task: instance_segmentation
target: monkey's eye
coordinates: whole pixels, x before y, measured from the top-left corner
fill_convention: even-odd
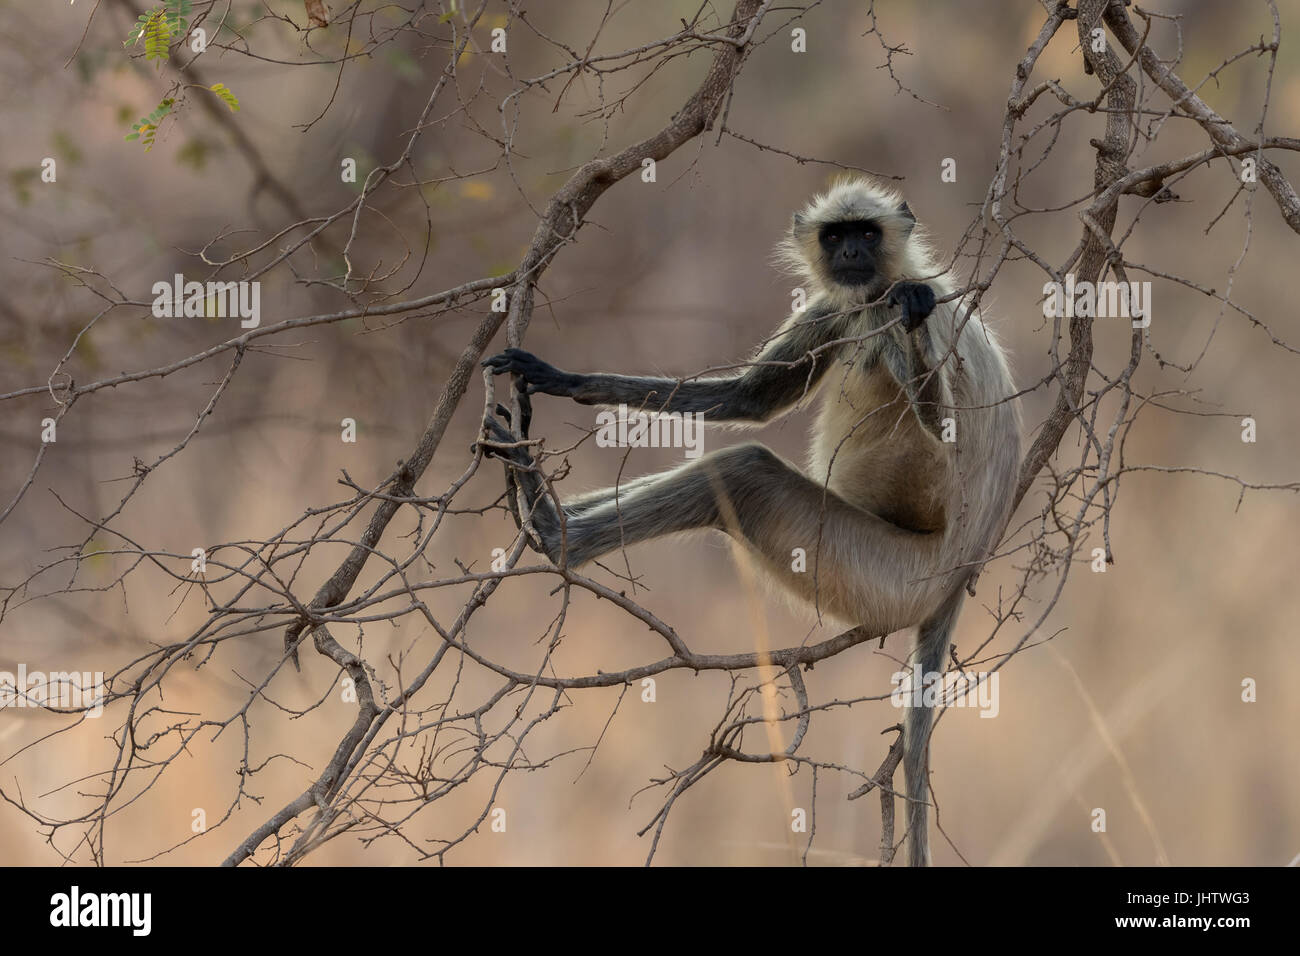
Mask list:
[[[826,234],[826,240],[831,243],[840,243],[842,236],[837,232],[832,231]]]

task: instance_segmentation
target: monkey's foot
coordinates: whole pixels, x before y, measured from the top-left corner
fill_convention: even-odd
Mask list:
[[[521,490],[531,510],[531,524],[539,541],[530,534],[526,535],[532,548],[558,564],[560,545],[560,526],[555,506],[549,495],[540,470],[526,446],[520,445],[511,432],[494,417],[486,415],[483,424],[485,436],[481,446],[485,456],[497,458],[505,463],[510,510],[518,526],[524,527],[515,500],[516,489]],[[509,420],[509,414],[501,405],[496,409]]]
[[[480,444],[485,456],[499,459],[522,469],[529,469],[533,467],[533,460],[526,447],[521,446],[508,428],[491,415],[485,415],[483,421],[484,437],[470,447],[473,452]],[[499,404],[496,408],[497,413],[510,420],[509,411]]]
[[[528,440],[532,415],[531,400],[521,384],[517,384],[517,396],[520,408],[521,418],[521,425],[520,432],[522,439]],[[506,425],[512,424],[512,415],[510,409],[499,402],[495,407],[496,414],[505,420]]]

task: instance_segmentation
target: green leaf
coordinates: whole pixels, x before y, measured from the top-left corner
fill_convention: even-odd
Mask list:
[[[231,110],[233,112],[239,111],[240,107],[240,103],[237,97],[221,82],[212,85],[209,89],[221,98]]]
[[[175,101],[171,98],[164,98],[150,114],[132,125],[133,132],[126,135],[125,140],[132,140],[139,139],[147,151],[151,150],[154,143],[161,120],[172,111]]]
[[[140,14],[136,22],[129,33],[127,39],[123,45],[128,46],[137,43],[143,34],[146,26],[153,17],[156,11]]]
[[[165,0],[165,14],[169,28],[173,36],[183,36],[188,28],[188,19],[192,9],[192,0]]]

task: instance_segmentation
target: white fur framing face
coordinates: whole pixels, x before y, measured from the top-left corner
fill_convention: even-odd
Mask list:
[[[840,308],[863,304],[879,297],[895,279],[902,277],[920,279],[932,277],[936,273],[929,249],[901,195],[890,187],[859,177],[846,177],[837,181],[826,191],[815,196],[804,209],[794,215],[790,230],[777,249],[777,260],[791,271],[804,278]],[[819,238],[820,229],[829,224],[852,221],[872,221],[881,229],[877,280],[865,286],[852,287],[839,284],[830,275]]]

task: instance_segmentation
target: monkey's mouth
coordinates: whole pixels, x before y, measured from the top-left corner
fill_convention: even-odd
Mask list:
[[[841,267],[832,271],[832,278],[838,283],[848,286],[856,287],[869,285],[876,277],[876,270],[869,268],[861,269]]]

